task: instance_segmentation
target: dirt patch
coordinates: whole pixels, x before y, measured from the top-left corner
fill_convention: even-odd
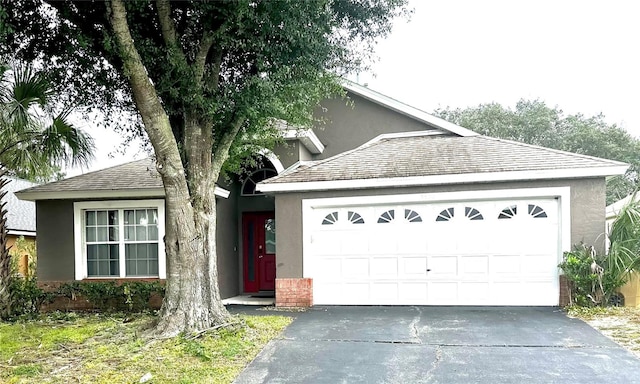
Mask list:
[[[621,308],[601,308],[579,309],[569,309],[569,316],[580,318],[596,329],[640,358],[640,309],[623,307]]]

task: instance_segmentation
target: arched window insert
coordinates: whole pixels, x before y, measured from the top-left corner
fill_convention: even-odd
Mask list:
[[[436,221],[447,221],[451,220],[454,216],[456,210],[452,207],[441,211],[436,218]]]
[[[326,215],[322,222],[322,225],[331,225],[335,224],[338,220],[338,212],[333,212],[327,215]]]
[[[547,214],[546,213],[541,207],[537,205],[529,204],[528,207],[528,213],[534,218],[547,218]]]
[[[502,210],[498,216],[498,219],[510,219],[517,215],[517,207],[516,205],[512,205]]]
[[[256,190],[257,183],[277,175],[277,172],[273,169],[260,169],[253,172],[247,177],[243,183],[241,196],[251,196],[262,195],[262,193]]]
[[[389,210],[381,214],[377,221],[377,223],[388,223],[394,220],[395,218],[395,210],[391,209],[393,210]]]
[[[470,207],[465,207],[465,215],[468,219],[473,220],[483,220],[483,216],[482,215],[477,209]]]

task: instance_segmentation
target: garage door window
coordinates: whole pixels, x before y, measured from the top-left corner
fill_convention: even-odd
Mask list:
[[[353,224],[364,224],[365,222],[361,215],[356,212],[350,211],[348,211],[348,220]]]
[[[327,215],[326,215],[322,222],[322,225],[331,225],[335,224],[338,220],[338,212],[333,212]]]
[[[455,209],[452,207],[444,210],[440,212],[436,218],[436,221],[449,221],[453,218],[455,213]]]
[[[483,220],[483,216],[482,215],[477,209],[470,207],[465,207],[465,215],[468,219],[473,220]]]
[[[377,223],[389,223],[395,219],[395,210],[389,210],[383,213],[382,213],[378,219]]]
[[[546,213],[540,206],[532,204],[528,204],[528,213],[534,218],[547,218],[547,214]]]
[[[502,210],[498,217],[498,219],[510,219],[514,217],[517,213],[517,208],[516,204],[511,206],[507,207]]]
[[[422,222],[422,218],[421,217],[416,211],[409,209],[405,209],[405,220],[407,220],[409,222]]]

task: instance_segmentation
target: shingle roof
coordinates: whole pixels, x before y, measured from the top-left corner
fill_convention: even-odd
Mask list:
[[[155,167],[155,164],[152,159],[148,158],[139,160],[73,177],[50,183],[36,186],[19,192],[24,193],[68,192],[94,191],[111,191],[153,189],[163,188],[162,181]]]
[[[262,182],[264,186],[285,183],[317,182],[351,180],[399,178],[505,172],[563,170],[592,168],[625,167],[624,163],[540,147],[483,136],[475,136],[461,137],[436,135],[424,136],[388,137],[374,140],[355,149],[318,162],[312,163]]]
[[[11,233],[13,231],[36,232],[36,211],[34,202],[19,200],[14,193],[22,189],[32,187],[38,184],[36,184],[25,180],[14,178],[8,178],[11,180],[4,188],[7,192],[2,201],[7,203],[5,207],[7,211],[7,227]]]

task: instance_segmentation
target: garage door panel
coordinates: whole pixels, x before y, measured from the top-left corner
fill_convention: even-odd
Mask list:
[[[470,277],[473,278],[477,278],[478,275],[485,276],[489,274],[489,256],[485,255],[474,255],[472,256],[461,256],[460,264],[461,276],[462,279]]]
[[[409,282],[411,283],[404,282],[399,284],[399,292],[400,304],[425,304],[428,300],[427,289],[428,283],[425,281],[421,282]]]
[[[428,274],[430,278],[453,278],[458,275],[458,257],[455,255],[433,255],[428,258],[428,267],[430,270]]]
[[[518,276],[522,273],[521,266],[521,259],[520,255],[516,254],[510,254],[506,255],[494,255],[491,260],[491,272],[497,276]]]
[[[406,257],[400,258],[401,271],[404,277],[409,278],[422,278],[426,277],[427,273],[427,256],[421,257]]]
[[[339,236],[340,240],[341,248],[341,254],[367,254],[370,252],[369,245],[369,234],[365,231],[346,231]]]
[[[320,209],[313,217],[318,218],[310,231],[310,243],[305,245],[305,276],[314,278],[314,301],[319,304],[406,304],[449,305],[558,305],[559,226],[558,203],[555,199],[513,199],[496,201],[465,201],[418,204],[414,203],[364,207],[344,207]],[[326,216],[335,223],[321,224]],[[353,224],[359,216],[363,222]]]
[[[375,257],[371,258],[371,262],[370,277],[375,279],[376,278],[391,278],[398,279],[398,258],[394,256],[390,256],[388,257]]]
[[[449,305],[452,303],[457,303],[458,299],[458,282],[446,282],[430,281],[428,287],[428,303],[435,305]]]
[[[490,288],[490,284],[487,282],[461,282],[459,288],[459,300],[460,302],[468,305],[476,303],[478,304],[482,304],[488,300],[489,296]]]
[[[370,275],[369,266],[369,258],[365,257],[346,257],[342,259],[342,270],[340,275],[344,278],[366,278]]]
[[[370,304],[390,304],[397,303],[399,298],[398,294],[399,288],[397,282],[373,282],[371,285],[371,298],[375,298],[374,302],[370,302]]]

